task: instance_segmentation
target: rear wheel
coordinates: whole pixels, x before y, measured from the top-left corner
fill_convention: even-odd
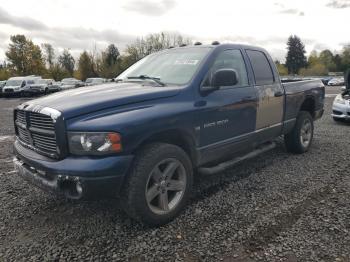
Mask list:
[[[182,210],[185,206],[191,191],[192,183],[192,165],[190,160],[186,153],[180,148],[174,145],[159,143],[155,143],[146,146],[137,154],[122,194],[122,203],[126,212],[133,218],[139,221],[152,226],[166,224],[175,218]]]
[[[314,127],[313,123],[313,119],[309,112],[301,111],[298,115],[295,126],[292,131],[284,136],[285,142],[286,147],[289,152],[297,153],[298,154],[306,152],[310,147],[312,143]]]

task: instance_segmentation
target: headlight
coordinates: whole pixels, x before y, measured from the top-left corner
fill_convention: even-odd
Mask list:
[[[343,99],[341,95],[337,95],[334,102],[340,104],[345,104],[345,99]]]
[[[122,151],[122,147],[120,134],[116,133],[108,132],[68,132],[69,147],[70,153],[77,155],[102,155],[121,152]]]

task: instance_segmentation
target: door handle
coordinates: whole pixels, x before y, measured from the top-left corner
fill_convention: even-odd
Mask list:
[[[274,96],[277,97],[279,97],[283,95],[283,92],[282,91],[279,91],[275,92]]]

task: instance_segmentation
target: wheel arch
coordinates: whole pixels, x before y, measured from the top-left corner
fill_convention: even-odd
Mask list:
[[[300,106],[299,112],[301,111],[305,111],[310,113],[313,118],[315,118],[315,111],[316,103],[314,97],[310,96],[306,96],[304,100]]]
[[[146,138],[142,140],[142,141],[137,148],[138,149],[148,144],[156,142],[172,144],[177,146],[184,150],[187,153],[191,160],[194,167],[197,166],[198,160],[198,156],[197,154],[195,140],[193,136],[187,132],[183,130],[177,129],[170,129],[154,133]]]

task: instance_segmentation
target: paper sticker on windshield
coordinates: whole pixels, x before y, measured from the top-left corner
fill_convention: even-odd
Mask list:
[[[198,60],[186,59],[182,59],[180,60],[176,60],[174,64],[177,65],[198,65],[196,64],[200,61]]]

